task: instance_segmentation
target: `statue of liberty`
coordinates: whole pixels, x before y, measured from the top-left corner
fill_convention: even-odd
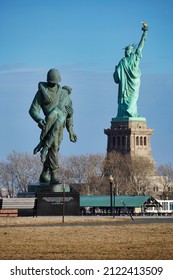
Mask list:
[[[139,94],[140,82],[141,72],[139,68],[139,64],[140,60],[142,57],[142,48],[143,48],[147,33],[148,29],[147,23],[143,22],[142,21],[143,26],[142,29],[143,33],[142,34],[141,39],[137,47],[136,48],[134,44],[132,45],[128,45],[125,49],[125,57],[121,59],[118,65],[119,66],[115,66],[115,71],[113,75],[114,81],[119,85],[118,92],[118,111],[117,116],[118,118],[127,117],[140,117],[138,113],[137,107],[137,103]]]

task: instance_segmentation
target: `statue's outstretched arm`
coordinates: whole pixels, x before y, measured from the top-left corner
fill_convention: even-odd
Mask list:
[[[146,39],[148,28],[148,27],[147,23],[143,22],[141,23],[143,24],[142,31],[143,31],[140,42],[139,42],[137,50],[138,49],[141,51],[144,45],[144,43]]]

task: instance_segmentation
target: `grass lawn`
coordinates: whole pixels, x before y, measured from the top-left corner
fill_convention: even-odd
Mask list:
[[[62,217],[39,217],[35,218],[29,217],[0,217],[0,259],[3,260],[90,260],[149,260],[173,260],[173,223],[159,223],[139,224],[130,221],[129,217],[114,218],[110,217],[101,217],[65,217],[65,223],[62,223]],[[128,219],[129,223],[125,223]]]

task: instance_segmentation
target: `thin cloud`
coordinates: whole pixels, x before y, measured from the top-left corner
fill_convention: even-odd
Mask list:
[[[19,73],[44,73],[46,69],[44,68],[30,68],[25,66],[21,64],[16,64],[18,65],[14,64],[16,65],[5,65],[0,67],[0,75],[5,75]]]

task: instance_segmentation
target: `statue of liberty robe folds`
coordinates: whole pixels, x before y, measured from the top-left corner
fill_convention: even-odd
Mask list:
[[[148,30],[147,24],[143,23],[142,31],[143,29],[143,31],[141,39],[136,49],[135,49],[134,45],[130,45],[125,48],[125,57],[121,59],[118,65],[119,66],[115,66],[115,71],[113,75],[114,81],[119,85],[118,92],[118,109],[117,118],[130,117],[138,118],[139,116],[137,108],[137,103],[139,95],[140,82],[141,72],[139,68],[139,63],[142,56],[142,49],[144,45],[144,42],[146,38],[146,34]]]

